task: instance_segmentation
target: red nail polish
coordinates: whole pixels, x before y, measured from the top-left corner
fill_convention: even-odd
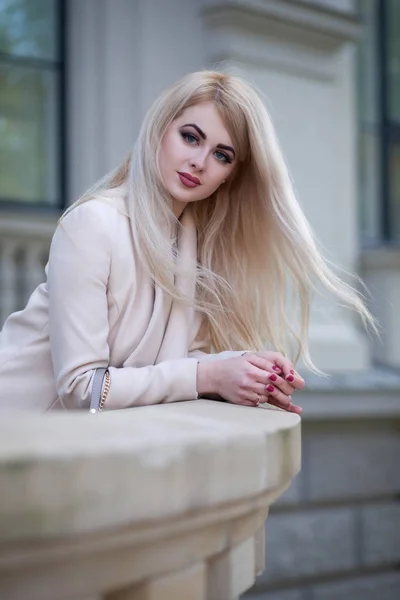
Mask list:
[[[277,375],[273,374],[271,374],[270,373],[269,378],[272,381],[276,381],[277,379]]]
[[[280,368],[274,365],[272,368],[274,371],[279,371],[280,373],[281,369]]]
[[[288,382],[292,382],[294,381],[294,377],[292,375],[288,375],[286,378],[286,379]]]
[[[269,392],[273,392],[275,388],[271,385],[267,385],[269,386],[266,386],[266,390]]]

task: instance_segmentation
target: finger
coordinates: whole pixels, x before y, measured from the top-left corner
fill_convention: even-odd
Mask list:
[[[274,372],[278,374],[282,374],[282,369],[269,359],[263,357],[256,354],[249,354],[251,353],[245,355],[246,360],[252,365],[258,369],[269,373]]]
[[[305,386],[305,381],[295,370],[292,374],[292,370],[285,378],[287,382],[288,382],[297,389],[303,389]]]
[[[268,403],[284,410],[288,412],[292,412],[297,414],[301,414],[303,411],[302,407],[293,403],[292,402],[287,405],[288,404],[283,404],[276,399],[270,396],[268,400]]]
[[[269,396],[271,396],[280,402],[286,407],[287,406],[291,403],[292,399],[290,395],[287,395],[282,392],[277,388],[271,384],[268,384],[265,389],[265,390]]]
[[[240,402],[240,405],[247,406],[255,407],[259,406],[259,403],[257,401],[253,401],[248,399],[249,400],[244,400]]]
[[[281,368],[276,364],[274,360],[270,358],[271,354],[278,357],[279,353],[272,353],[268,352],[265,356],[263,352],[258,353],[246,353],[246,359],[257,367],[262,368],[269,371],[273,371],[277,373],[281,373]],[[266,362],[262,363],[260,361],[260,359]]]
[[[250,400],[254,402],[260,403],[264,403],[268,401],[268,394],[266,391],[265,385],[261,383],[255,383],[257,384],[253,384],[252,390],[248,392],[248,396],[247,400]]]
[[[272,368],[272,363],[266,359],[258,355],[249,353],[250,354],[246,354],[244,358],[251,364],[259,369],[264,370],[268,370],[268,367]]]
[[[275,361],[276,365],[281,369],[280,375],[285,378],[285,380],[295,387],[297,389],[303,389],[305,386],[305,382],[303,378],[296,372],[292,363],[281,354],[277,353]],[[277,373],[275,369],[273,370]]]
[[[290,360],[285,357],[281,354],[277,352],[274,356],[275,364],[280,368],[282,372],[284,377],[286,378],[287,376],[294,375],[294,367]]]
[[[278,375],[271,370],[267,370],[263,368],[260,368],[252,364],[252,367],[249,373],[248,384],[248,388],[250,392],[255,389],[254,385],[261,384],[265,386],[272,382],[271,376],[275,377],[274,381],[278,381]],[[294,388],[281,377],[280,380],[284,386],[285,385],[288,390],[294,390]],[[262,393],[265,394],[265,387]]]
[[[285,394],[289,396],[290,395],[295,391],[295,388],[293,384],[291,384],[287,381],[275,373],[270,373],[268,376],[268,380],[276,387],[277,387]]]
[[[305,386],[305,380],[295,371],[291,362],[279,353],[274,353],[275,362],[272,362],[255,354],[249,353],[245,355],[245,356],[249,363],[261,370],[281,376],[286,381],[296,389],[303,389]],[[264,382],[264,378],[258,379],[256,379]]]

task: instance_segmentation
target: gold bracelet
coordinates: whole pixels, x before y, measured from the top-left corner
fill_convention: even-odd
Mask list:
[[[105,374],[105,383],[98,410],[100,413],[103,409],[106,399],[109,392],[111,380],[110,372],[107,370]]]

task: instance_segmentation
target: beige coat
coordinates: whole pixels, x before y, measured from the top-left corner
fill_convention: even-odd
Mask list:
[[[122,196],[111,199],[99,198],[78,206],[69,213],[55,232],[46,269],[47,280],[34,291],[25,309],[9,316],[0,334],[0,408],[47,410],[51,408],[88,408],[93,375],[96,368],[110,366],[111,385],[105,408],[110,409],[194,399],[197,395],[196,386],[197,364],[199,360],[213,360],[237,355],[242,352],[226,352],[209,356],[200,349],[205,345],[196,341],[201,319],[195,311],[172,302],[158,286],[154,286],[152,280],[139,263],[134,247],[125,201]],[[196,257],[196,230],[189,214],[184,213],[178,245],[185,264],[192,267],[194,276]],[[195,279],[177,277],[176,285],[193,296]]]

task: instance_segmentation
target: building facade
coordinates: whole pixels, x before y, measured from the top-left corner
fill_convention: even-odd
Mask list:
[[[400,7],[396,0],[35,0],[0,0],[0,282],[0,324],[12,310],[22,307],[34,287],[42,280],[49,242],[61,210],[100,177],[123,161],[134,141],[148,106],[166,85],[188,72],[206,67],[223,68],[247,78],[261,90],[269,107],[302,206],[329,258],[342,269],[362,275],[371,291],[370,304],[382,327],[382,341],[367,338],[353,314],[326,298],[316,299],[310,334],[312,354],[318,367],[332,374],[331,380],[309,379],[308,391],[304,393],[303,446],[303,471],[268,519],[267,569],[248,596],[273,600],[320,600],[340,597],[394,600],[400,581],[396,566],[400,559],[400,477],[395,458],[399,453],[400,377],[400,124]]]

